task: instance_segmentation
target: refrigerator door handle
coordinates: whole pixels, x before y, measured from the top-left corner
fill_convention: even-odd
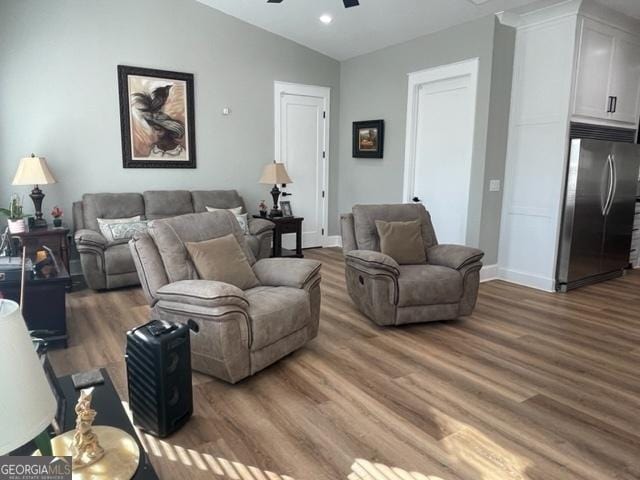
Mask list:
[[[611,192],[611,166],[610,162],[611,158],[611,155],[608,155],[605,164],[602,169],[600,185],[600,199],[601,215],[606,216],[607,208]]]
[[[606,216],[610,213],[613,203],[617,189],[617,168],[615,154],[610,155],[611,161],[611,186],[612,184],[611,192],[606,212]]]

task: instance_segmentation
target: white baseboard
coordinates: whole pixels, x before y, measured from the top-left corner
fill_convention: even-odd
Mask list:
[[[555,292],[555,279],[543,277],[523,272],[501,268],[498,268],[498,278],[499,278],[505,281],[533,288],[549,292]]]
[[[332,236],[327,236],[324,243],[323,247],[327,248],[328,247],[342,247],[342,239],[340,235],[334,235]]]
[[[490,265],[485,265],[481,268],[480,275],[480,282],[485,282],[493,280],[499,279],[499,269],[497,264]]]

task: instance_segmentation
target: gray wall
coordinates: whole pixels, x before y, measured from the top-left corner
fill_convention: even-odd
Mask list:
[[[32,152],[46,156],[60,184],[42,187],[46,194],[44,210],[47,215],[55,203],[65,208],[67,222],[71,222],[71,202],[86,192],[111,191],[142,191],[146,189],[195,189],[236,188],[243,194],[249,208],[254,209],[260,199],[268,199],[269,187],[257,184],[263,165],[273,160],[273,80],[332,86],[332,126],[335,132],[330,149],[332,184],[337,184],[337,148],[339,125],[339,62],[285,39],[232,18],[192,0],[3,0],[0,4],[0,202],[6,204],[10,191],[29,192],[27,187],[9,187],[19,159]],[[195,77],[197,170],[160,169],[122,169],[119,110],[116,67],[118,63],[193,73]],[[330,191],[331,219],[337,218],[336,191]],[[231,107],[231,117],[221,116],[221,108]],[[25,197],[28,212],[33,209],[30,199]],[[337,232],[335,220],[331,231]]]
[[[476,57],[480,59],[474,145],[467,240],[469,245],[478,245],[487,252],[486,263],[492,264],[497,262],[497,231],[490,231],[499,225],[501,193],[488,192],[488,179],[493,178],[503,179],[504,155],[501,150],[506,144],[506,130],[502,131],[502,124],[488,130],[489,117],[495,118],[508,113],[509,92],[505,92],[505,83],[511,84],[511,76],[506,64],[508,55],[501,51],[499,65],[493,65],[495,19],[490,16],[342,62],[340,88],[341,101],[338,176],[338,208],[340,212],[350,211],[352,205],[358,203],[402,202],[407,95],[407,73]],[[351,157],[351,125],[354,121],[383,118],[385,122],[385,159],[356,159]],[[492,89],[492,72],[497,76],[505,76],[501,85],[507,103],[504,111],[504,101],[498,98],[501,90]],[[499,45],[508,44],[501,33]]]
[[[480,244],[485,251],[485,265],[496,264],[498,257],[498,249],[502,202],[502,192],[488,192],[489,179],[499,179],[503,190],[507,147],[511,92],[516,30],[511,27],[503,25],[496,19],[493,52],[493,59],[489,115],[488,120],[487,145],[485,164],[485,193],[482,205],[482,222],[480,228]]]

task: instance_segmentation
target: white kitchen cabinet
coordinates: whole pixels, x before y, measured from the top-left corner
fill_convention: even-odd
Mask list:
[[[614,48],[615,38],[613,29],[602,24],[588,19],[583,19],[581,29],[574,101],[574,115],[597,118],[608,119],[608,106],[610,71],[614,56]]]
[[[632,124],[636,127],[638,123],[640,92],[640,41],[630,35],[622,33],[616,37],[610,86],[610,95],[614,97],[614,112],[610,115],[613,120]]]
[[[579,44],[573,103],[573,116],[578,121],[637,127],[639,115],[640,85],[640,40],[612,26],[582,17],[579,35]]]

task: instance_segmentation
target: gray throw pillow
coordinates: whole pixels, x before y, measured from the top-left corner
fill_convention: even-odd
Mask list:
[[[105,219],[97,218],[100,230],[104,237],[110,242],[132,238],[135,233],[141,231],[145,231],[147,228],[147,221],[141,220],[140,215],[129,218],[119,219]]]
[[[380,246],[381,252],[391,257],[400,265],[425,264],[427,260],[421,230],[421,224],[419,220],[403,222],[388,222],[377,220],[375,222],[380,240]]]
[[[199,242],[186,242],[185,245],[195,267],[200,279],[218,281],[228,283],[244,290],[258,286],[259,282],[238,242],[233,234],[229,234],[222,237]]]

